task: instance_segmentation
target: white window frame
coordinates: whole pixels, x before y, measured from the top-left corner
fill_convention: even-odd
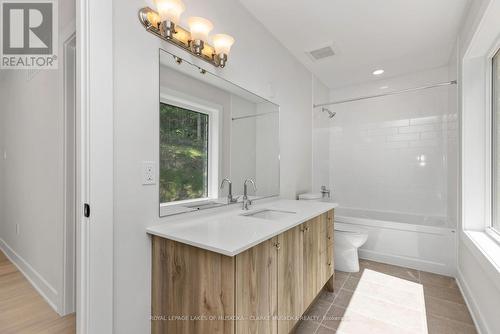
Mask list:
[[[480,266],[486,276],[500,289],[500,241],[492,232],[490,228],[492,220],[492,136],[492,58],[500,47],[498,19],[500,18],[500,1],[495,1],[482,8],[483,12],[478,14],[470,28],[470,33],[462,35],[459,41],[459,73],[461,96],[459,103],[461,114],[460,120],[461,184],[460,202],[461,212],[460,223],[461,221],[460,241],[470,252]]]
[[[208,115],[209,119],[208,158],[208,197],[160,203],[160,215],[162,216],[171,213],[179,213],[179,208],[189,204],[202,203],[219,199],[218,198],[219,170],[220,158],[220,135],[222,127],[220,123],[222,111],[222,107],[206,101],[177,92],[163,88],[160,94],[160,103],[171,105]],[[159,192],[159,181],[158,183],[158,194]]]
[[[489,205],[489,216],[486,221],[485,232],[496,242],[500,245],[500,235],[498,231],[493,228],[494,220],[493,209],[494,189],[494,183],[493,174],[495,170],[493,166],[495,162],[493,158],[495,153],[494,151],[494,132],[493,134],[494,120],[493,115],[495,111],[494,101],[493,78],[494,69],[493,68],[493,60],[497,52],[500,56],[500,38],[489,51],[487,59],[487,71],[486,75],[487,81],[486,97],[488,102],[487,105],[489,111],[488,124],[489,132],[485,133],[488,137],[490,155],[489,156],[489,161],[487,161],[487,166],[489,166],[489,179],[488,183],[490,184],[489,191],[487,197]]]

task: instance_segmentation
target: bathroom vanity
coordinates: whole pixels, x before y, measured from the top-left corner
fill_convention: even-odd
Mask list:
[[[277,200],[257,205],[253,210],[246,212],[238,209],[179,221],[148,228],[148,233],[152,234],[152,333],[289,333],[323,288],[333,291],[334,266],[333,261],[333,210],[337,204],[329,203],[317,203],[283,200]]]
[[[158,174],[159,213],[162,224],[147,229],[152,241],[152,332],[156,334],[173,333],[197,334],[238,333],[289,333],[295,328],[301,317],[323,288],[333,290],[333,215],[334,203],[303,201],[276,200],[280,193],[280,165],[279,106],[272,102],[164,50],[160,50],[159,65],[159,155]],[[145,178],[145,184],[151,184],[150,179]]]

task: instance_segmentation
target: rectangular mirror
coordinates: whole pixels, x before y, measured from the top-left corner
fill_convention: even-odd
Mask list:
[[[177,214],[231,204],[241,204],[244,191],[244,182],[248,179],[254,181],[256,188],[249,180],[247,183],[248,197],[253,200],[276,196],[280,194],[279,127],[279,106],[203,69],[160,49],[159,110],[159,165],[160,171],[159,190],[160,216]]]

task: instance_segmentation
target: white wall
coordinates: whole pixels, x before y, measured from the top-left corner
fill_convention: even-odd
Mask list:
[[[151,253],[149,237],[145,234],[145,227],[169,221],[158,217],[158,190],[156,186],[141,186],[141,160],[153,161],[157,160],[158,120],[158,50],[161,46],[189,59],[180,49],[171,46],[146,32],[137,19],[137,10],[147,3],[139,0],[115,2],[113,20],[114,42],[115,157],[114,240],[114,304],[115,308],[114,323],[116,333],[147,333],[150,329]],[[184,18],[193,15],[205,16],[214,22],[217,32],[226,32],[237,38],[227,67],[217,72],[226,78],[264,97],[271,99],[281,106],[281,195],[287,198],[295,198],[296,194],[311,189],[311,166],[312,128],[311,111],[312,99],[311,74],[288,53],[238,2],[230,0],[216,0],[210,1],[191,0],[185,1],[187,8]],[[215,70],[202,61],[200,65],[211,71]]]
[[[449,149],[457,145],[457,116],[456,109],[449,109],[449,94],[457,89],[456,85],[330,106],[329,109],[338,113],[335,118],[326,123],[330,131],[330,157],[329,176],[334,198],[343,207],[447,217],[448,213],[448,161]],[[446,67],[370,83],[331,91],[330,98],[334,100],[380,93],[449,81],[449,69]],[[450,222],[450,226],[456,226],[456,220]],[[320,123],[318,129],[326,125]],[[456,158],[451,163],[457,164]]]
[[[24,70],[2,70],[0,85],[0,112],[2,157],[0,161],[0,198],[1,204],[0,247],[23,271],[56,310],[62,313],[63,263],[63,233],[64,213],[63,209],[64,183],[64,111],[62,105],[63,82],[62,77],[63,61],[62,42],[74,31],[75,5],[73,1],[64,1],[59,4],[60,30],[59,39],[59,69],[39,71],[36,75]],[[5,149],[8,159],[2,158]],[[15,232],[18,225],[19,233]]]
[[[460,234],[458,250],[458,279],[472,314],[481,333],[500,333],[500,322],[497,311],[500,307],[500,292],[499,271],[483,253],[477,244],[472,243],[462,230],[464,228],[478,230],[484,227],[488,213],[484,205],[483,190],[485,182],[475,182],[466,185],[467,193],[460,194],[462,198],[467,199],[467,204],[461,201],[460,220]],[[457,43],[457,59],[452,59],[451,63],[459,63],[459,73],[458,77],[461,83],[461,87],[459,91],[458,102],[461,115],[461,127],[468,127],[468,135],[475,125],[480,127],[479,132],[483,131],[484,125],[473,123],[469,120],[471,113],[476,114],[477,108],[470,109],[466,119],[464,111],[476,96],[480,104],[485,102],[484,95],[475,96],[475,91],[484,92],[484,80],[470,82],[471,75],[476,78],[484,76],[484,60],[478,59],[464,59],[472,43],[477,41],[477,30],[483,25],[481,21],[488,6],[494,6],[492,12],[498,14],[499,0],[481,0],[473,2],[464,21]],[[484,168],[474,173],[474,163],[485,164],[477,159],[473,161],[467,159],[466,171],[461,165],[460,171],[461,177],[470,176],[471,172],[479,177],[486,177]],[[479,149],[472,145],[471,138],[461,133],[461,152]],[[498,27],[498,18],[492,22],[494,27]],[[476,140],[482,141],[482,136],[478,135]],[[472,203],[471,199],[475,199],[476,203]],[[467,146],[463,143],[467,139]],[[467,75],[467,81],[463,80]]]

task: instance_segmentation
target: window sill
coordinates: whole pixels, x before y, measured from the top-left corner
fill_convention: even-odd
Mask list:
[[[165,203],[160,203],[160,217],[162,217],[179,214],[200,211],[198,206],[202,206],[205,204],[214,203],[214,207],[219,206],[227,205],[227,199],[207,198],[198,198],[200,199],[195,199]]]
[[[463,231],[461,239],[477,260],[484,271],[500,290],[500,244],[495,241],[489,234],[484,231]]]

